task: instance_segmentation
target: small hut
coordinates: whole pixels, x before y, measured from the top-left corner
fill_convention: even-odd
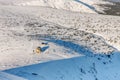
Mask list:
[[[44,52],[47,48],[48,50],[49,45],[48,47],[48,43],[43,42],[32,52],[35,52],[37,54],[41,54],[41,52]]]
[[[38,47],[35,49],[35,53],[40,54],[41,52],[41,47]]]

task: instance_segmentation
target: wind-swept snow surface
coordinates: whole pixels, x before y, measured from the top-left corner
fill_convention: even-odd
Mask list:
[[[23,7],[11,6],[1,6],[0,9],[0,13],[1,17],[0,19],[1,23],[0,24],[1,30],[0,28],[1,35],[0,42],[1,40],[0,46],[0,50],[2,58],[0,60],[1,64],[1,70],[15,67],[22,66],[26,65],[33,64],[46,61],[59,59],[68,58],[84,55],[89,56],[92,54],[97,54],[106,53],[104,54],[110,53],[116,51],[116,49],[106,43],[104,39],[102,37],[95,35],[91,33],[87,33],[87,32],[75,29],[66,28],[62,26],[42,20],[37,14],[33,13],[29,10],[33,9],[29,7],[27,8]],[[48,42],[49,45],[47,49],[43,54],[39,55],[34,54],[33,51],[36,47],[40,45],[43,41]],[[19,57],[15,57],[18,56],[19,54]],[[44,12],[44,7],[43,10]],[[18,9],[19,7],[19,11]]]
[[[0,4],[3,5],[9,5],[24,6],[33,6],[31,7],[35,6],[40,7],[40,6],[44,7],[57,8],[55,9],[66,10],[78,12],[93,13],[101,13],[105,14],[104,11],[105,10],[109,9],[111,7],[101,6],[99,5],[112,5],[113,3],[108,0],[104,1],[106,0],[0,0]]]
[[[120,44],[119,38],[120,32],[119,34],[120,17],[113,16],[109,16],[94,14],[87,13],[73,12],[76,7],[80,6],[78,10],[86,10],[83,12],[89,12],[89,10],[93,12],[97,9],[92,5],[87,3],[82,0],[80,1],[71,0],[67,1],[68,0],[48,0],[47,2],[40,0],[42,5],[44,2],[44,4],[41,8],[41,5],[35,5],[34,1],[30,0],[9,0],[7,2],[0,0],[0,70],[7,72],[16,76],[22,77],[29,80],[62,80],[60,79],[66,80],[70,79],[75,80],[88,80],[88,76],[90,80],[106,80],[106,79],[110,80],[119,79],[119,56],[120,58],[119,51],[112,46],[119,48],[119,42]],[[36,54],[35,49],[41,45],[41,54]],[[42,46],[43,42],[47,45]],[[59,4],[55,1],[59,1]],[[0,76],[0,79],[4,78]],[[108,43],[112,44],[113,46],[110,45]],[[112,72],[111,68],[114,70]]]
[[[39,64],[28,66],[17,68],[4,71],[18,76],[31,80],[62,80],[119,80],[120,76],[120,70],[119,72],[120,64],[119,65],[120,57],[120,53],[113,53],[115,54],[107,55],[97,55],[93,57],[82,56],[80,57],[68,59],[62,60],[53,61],[45,63]]]
[[[63,11],[61,9],[61,11],[53,9],[47,8],[45,8],[41,9],[43,8],[39,9],[41,11],[39,12],[38,12],[37,8],[36,11],[34,8],[33,12],[34,12],[37,13],[35,12],[39,13],[37,16],[43,19],[51,22],[56,23],[58,24],[66,27],[78,29],[92,33],[93,33],[97,34],[101,36],[110,44],[120,50],[120,32],[119,34],[120,30],[119,32],[120,22],[120,17],[118,16],[112,16],[106,15],[108,16],[103,15],[93,14],[95,15],[91,14],[78,13]],[[32,14],[36,15],[34,13]],[[45,14],[48,13],[50,14]]]
[[[29,80],[27,79],[26,79],[13,75],[3,72],[0,72],[0,80]]]
[[[73,0],[5,0],[7,1],[0,0],[0,3],[5,5],[5,4],[9,5],[13,5],[26,6],[38,6],[49,7],[54,8],[67,10],[72,11],[83,12],[96,13],[93,9],[90,8],[83,4],[77,2]]]

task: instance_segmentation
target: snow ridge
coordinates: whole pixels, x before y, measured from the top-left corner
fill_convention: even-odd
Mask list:
[[[11,0],[4,2],[6,1],[0,0],[0,3],[6,5],[4,4],[8,5],[12,5],[25,6],[41,6],[54,8],[67,10],[72,11],[83,12],[96,13],[96,12],[88,7],[86,7],[86,5],[81,4],[73,0],[24,0],[26,1],[21,0],[17,1],[19,0]]]

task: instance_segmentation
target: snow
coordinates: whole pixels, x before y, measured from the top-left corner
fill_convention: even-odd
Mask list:
[[[101,15],[97,14],[93,14],[97,9],[93,0],[92,1],[86,0],[77,1],[73,0],[48,0],[46,3],[45,0],[24,0],[26,1],[20,0],[11,0],[3,1],[5,0],[0,0],[0,70],[4,72],[0,72],[0,78],[1,80],[4,76],[10,79],[13,74],[18,80],[17,76],[30,80],[62,80],[60,79],[67,80],[76,80],[81,79],[86,80],[90,79],[91,80],[106,80],[106,79],[110,80],[119,79],[120,72],[119,71],[119,57],[120,57],[118,49],[120,49],[119,45],[120,41],[119,37],[120,33],[119,34],[120,17],[116,16]],[[37,54],[33,51],[38,47],[41,46],[41,43],[47,43],[47,45],[42,47],[43,50],[41,54]],[[79,13],[81,12],[88,12],[86,13]],[[98,1],[95,2],[99,3],[99,0]]]
[[[19,0],[5,0],[7,1],[0,0],[1,4],[5,4],[9,5],[7,4],[12,5],[27,6],[39,6],[48,7],[60,9],[68,10],[72,11],[83,12],[95,13],[97,12],[95,12],[91,9],[82,4],[79,3],[73,0],[24,0],[26,1],[22,0],[17,1]]]
[[[66,19],[67,17],[63,17],[56,19],[57,16],[62,16],[61,14],[67,14],[66,16],[72,15],[74,17],[71,11],[69,15],[68,15],[66,11],[57,12],[58,10],[53,9],[49,8],[45,8],[39,7],[41,8],[31,7],[9,6],[2,6],[1,5],[0,10],[1,19],[0,17],[1,24],[0,22],[1,27],[0,32],[1,32],[1,36],[0,41],[1,41],[0,46],[0,50],[2,58],[0,60],[1,64],[0,65],[1,66],[0,69],[2,70],[17,67],[28,65],[45,62],[47,61],[61,59],[74,57],[84,55],[91,56],[89,55],[94,54],[104,53],[107,54],[111,52],[116,51],[116,49],[105,42],[105,41],[101,36],[95,35],[91,33],[88,33],[85,31],[74,29],[68,29],[73,27],[71,27],[72,22],[67,26],[68,28],[62,26],[60,25],[56,25],[60,23],[57,23],[63,21],[67,23],[72,19]],[[36,47],[40,46],[41,43],[45,41],[45,42],[49,42],[49,48],[42,53],[44,54],[38,55],[33,52],[33,51]],[[54,11],[55,12],[54,16],[56,16],[51,18],[51,13],[52,15]],[[49,15],[45,14],[43,16],[43,13],[48,13],[49,11]],[[80,14],[84,17],[85,14]],[[74,13],[78,15],[79,17],[78,13]],[[19,59],[18,57],[15,57],[19,55]],[[48,11],[48,12],[45,12],[45,10]],[[87,15],[90,16],[91,16],[91,14]],[[87,53],[90,52],[91,54],[89,54]],[[51,22],[47,22],[51,20]],[[99,15],[95,15],[98,16],[99,18]],[[45,39],[48,38],[49,40]],[[72,17],[68,17],[70,18],[72,18]],[[54,22],[57,21],[59,22]],[[103,47],[98,47],[101,46]],[[58,52],[60,53],[55,53]],[[40,17],[41,15],[41,19]]]
[[[37,8],[36,11],[34,8],[33,12],[34,12],[33,14],[39,17],[40,18],[44,19],[44,20],[59,24],[60,25],[71,28],[79,29],[85,31],[92,33],[94,33],[101,36],[111,45],[120,50],[120,45],[119,45],[120,43],[119,38],[120,32],[119,34],[120,17],[116,16],[111,16],[107,15],[107,16],[95,14],[93,15],[94,14],[76,13],[72,12],[64,11],[61,10],[61,11],[53,9],[47,8],[40,8],[38,12]],[[40,13],[36,15],[37,14],[34,14],[35,13],[37,13],[35,12]]]
[[[0,80],[29,80],[27,79],[26,79],[13,75],[3,72],[0,72]]]
[[[27,36],[29,35],[33,35],[35,31],[31,30],[31,26],[27,26],[29,24],[31,24],[32,21],[33,23],[33,25],[35,24],[34,22],[43,22],[39,24],[41,25],[44,24],[48,23],[40,19],[39,21],[35,20],[32,18],[34,20],[32,20],[28,17],[24,17],[27,15],[20,15],[16,16],[17,14],[16,12],[16,15],[12,15],[13,12],[11,12],[7,11],[9,12],[4,12],[4,14],[1,13],[2,16],[0,20],[1,20],[1,26],[0,33],[1,31],[0,39],[1,43],[0,44],[0,56],[2,56],[0,60],[0,68],[1,70],[11,68],[27,65],[43,62],[51,60],[53,60],[67,58],[78,56],[80,56],[81,55],[75,52],[76,51],[72,51],[69,49],[65,48],[62,46],[58,46],[55,44],[51,42],[49,42],[49,48],[46,50],[41,54],[40,55],[33,53],[33,51],[36,47],[40,46],[41,43],[45,41],[43,40],[35,40],[30,37]],[[41,28],[37,31],[44,31],[46,29],[45,25],[42,26],[44,26],[42,30],[40,30]],[[22,22],[20,25],[19,23],[24,19],[25,22]],[[10,17],[6,17],[7,14]],[[28,32],[26,32],[30,30],[32,31]],[[60,53],[55,53],[58,51]],[[24,26],[26,26],[28,27],[25,28]],[[18,56],[19,54],[19,57],[15,57]],[[50,24],[47,25],[50,26]],[[45,34],[45,32],[42,33]],[[49,29],[48,27],[47,30]],[[16,26],[18,27],[15,27]]]
[[[120,76],[120,74],[119,67],[120,67],[119,63],[120,53],[118,52],[116,52],[109,57],[104,55],[105,56],[99,55],[94,56],[96,57],[90,57],[84,56],[68,59],[53,61],[48,62],[40,64],[38,64],[27,66],[22,67],[8,70],[3,71],[5,72],[19,76],[30,80],[61,80],[107,80],[114,80],[114,79],[118,80]]]
[[[16,1],[17,2],[13,5],[28,6],[41,6],[54,8],[58,9],[62,9],[72,11],[78,12],[93,13],[104,13],[104,10],[109,8],[105,7],[98,6],[102,4],[102,5],[105,4],[103,5],[110,4],[114,4],[108,1],[110,0],[107,1],[103,0],[32,0],[26,1],[28,0],[22,1],[23,0],[19,1],[20,2]]]
[[[109,0],[108,1],[100,0],[0,0],[0,4],[3,5],[9,5],[24,6],[33,6],[31,7],[35,6],[40,7],[38,6],[47,7],[54,8],[62,10],[65,10],[79,12],[91,13],[95,13],[102,12],[103,13],[105,9],[107,9],[106,7],[102,7],[98,5],[105,4],[111,4],[113,3],[109,2]]]

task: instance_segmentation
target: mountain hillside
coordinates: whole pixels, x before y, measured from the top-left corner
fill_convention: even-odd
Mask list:
[[[4,5],[12,5],[27,6],[38,6],[49,7],[54,8],[67,10],[72,11],[83,12],[96,13],[94,10],[83,4],[77,2],[73,0],[18,0],[20,1],[16,0],[9,0],[3,1],[5,0],[0,0],[0,3]]]
[[[120,20],[120,17],[117,16],[103,15],[96,14],[92,15],[94,14],[82,13],[77,13],[65,11],[62,11],[62,9],[59,13],[59,10],[47,8],[42,8],[40,9],[32,10],[34,13],[31,13],[35,15],[37,13],[35,12],[40,13],[35,16],[39,16],[38,17],[51,22],[56,23],[63,26],[70,28],[78,29],[81,30],[96,34],[101,36],[110,44],[116,48],[120,50],[120,44],[119,46],[120,42],[120,38],[119,34],[120,35],[119,31],[120,23],[119,24]]]
[[[1,44],[0,49],[1,54],[0,54],[2,57],[0,61],[1,62],[0,66],[1,65],[0,69],[2,70],[11,68],[16,67],[39,63],[52,60],[68,58],[79,56],[83,55],[90,56],[94,54],[108,54],[117,50],[118,49],[116,49],[108,44],[101,36],[96,35],[92,33],[89,33],[85,31],[74,29],[75,28],[68,25],[67,27],[66,27],[56,24],[52,22],[44,21],[47,19],[41,19],[38,14],[37,16],[36,14],[31,12],[32,8],[30,7],[24,8],[26,7],[8,6],[1,6],[0,9],[0,13],[1,17],[0,21],[1,21],[0,25],[1,29],[0,28],[1,35],[0,42],[1,40],[0,46]],[[34,54],[33,50],[43,42],[47,42],[49,45],[46,46],[47,50],[44,51],[42,55],[38,55]],[[48,8],[39,8],[39,10],[43,10],[39,12],[43,13],[45,9],[47,10]],[[67,20],[65,16],[62,21],[66,20],[65,22],[68,23]],[[48,14],[48,21],[50,16]],[[64,15],[65,14],[67,13],[63,11]],[[52,11],[54,9],[49,8]],[[51,15],[52,12],[48,13]],[[51,19],[51,21],[54,21],[52,18]],[[33,9],[36,11],[38,9]],[[19,55],[19,59],[18,57],[15,57]],[[57,11],[56,14],[58,14]],[[85,15],[81,14],[82,15],[84,16]],[[43,17],[46,15],[42,16]],[[60,53],[55,53],[58,52]],[[19,11],[18,9],[19,7]],[[18,62],[19,60],[19,64]]]
[[[25,78],[29,80],[60,80],[119,80],[120,76],[120,70],[119,72],[120,64],[119,65],[120,57],[120,53],[114,53],[112,54],[107,56],[103,55],[97,55],[93,57],[82,56],[80,57],[68,59],[62,60],[53,61],[45,63],[32,65],[18,68],[7,70],[5,70],[5,72]]]
[[[118,16],[103,15],[99,14],[99,10],[104,12],[104,10],[109,8],[101,7],[100,4],[109,5],[113,5],[114,3],[109,1],[97,0],[0,0],[0,72],[0,80],[23,80],[27,79],[28,80],[119,80],[120,78],[120,70],[119,72],[120,67],[119,63],[120,59],[120,28],[119,30],[120,24],[120,17]]]
[[[109,2],[109,0],[104,1],[106,0],[0,0],[0,4],[3,5],[8,5],[23,6],[36,6],[40,7],[38,6],[47,7],[54,8],[64,10],[66,10],[78,12],[93,13],[103,13],[104,15],[104,10],[106,10],[110,8],[105,6],[99,6],[102,5],[110,5],[114,3]]]

